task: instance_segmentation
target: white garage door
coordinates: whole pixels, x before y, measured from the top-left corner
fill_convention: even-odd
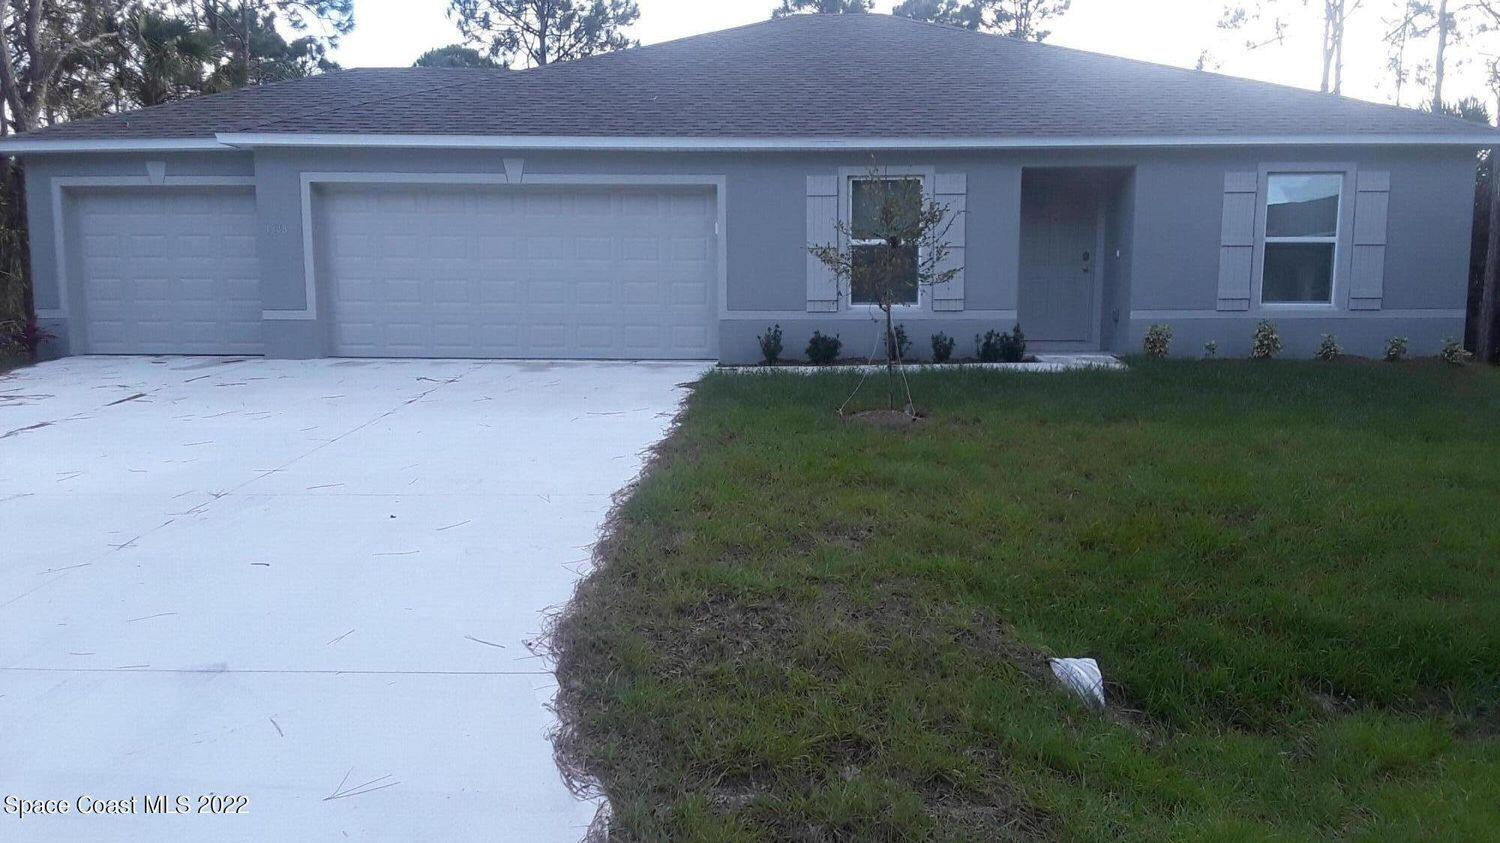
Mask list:
[[[260,354],[262,310],[256,249],[255,195],[248,189],[147,188],[80,193],[76,196],[73,252],[82,308],[82,347],[91,354]]]
[[[326,287],[333,313],[333,349],[338,356],[660,359],[714,358],[716,252],[714,195],[706,189],[362,185],[320,189],[319,284]]]

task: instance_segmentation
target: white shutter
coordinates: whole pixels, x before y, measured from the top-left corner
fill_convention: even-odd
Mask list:
[[[839,180],[837,176],[807,176],[807,206],[806,235],[808,247],[835,243],[838,237],[837,222],[839,214]],[[839,308],[839,294],[836,276],[827,266],[809,252],[806,256],[806,311],[811,312],[836,312]]]
[[[960,173],[936,175],[934,189],[935,201],[948,208],[946,239],[949,249],[946,259],[937,269],[941,272],[956,267],[959,271],[951,281],[932,286],[933,311],[960,311],[964,309],[965,289],[964,273],[966,244],[966,207],[967,199],[966,176]]]
[[[1390,174],[1386,171],[1370,171],[1357,174],[1349,304],[1350,310],[1377,310],[1382,307],[1390,181]]]
[[[1232,172],[1226,174],[1224,189],[1220,263],[1217,300],[1217,309],[1221,311],[1243,311],[1249,309],[1252,290],[1258,193],[1258,175],[1253,172]]]

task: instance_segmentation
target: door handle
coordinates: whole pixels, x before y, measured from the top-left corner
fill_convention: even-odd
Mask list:
[[[1091,252],[1085,250],[1082,255],[1082,262],[1083,260],[1082,271],[1085,273],[1089,273],[1091,269]]]

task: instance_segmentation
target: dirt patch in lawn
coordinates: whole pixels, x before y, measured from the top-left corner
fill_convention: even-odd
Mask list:
[[[861,424],[883,429],[896,430],[906,430],[921,424],[925,418],[920,414],[909,414],[900,410],[878,409],[847,414],[841,417],[846,423]]]

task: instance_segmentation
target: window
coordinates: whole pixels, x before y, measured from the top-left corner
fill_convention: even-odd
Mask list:
[[[1261,301],[1266,304],[1332,304],[1343,175],[1335,173],[1271,174],[1268,180]]]
[[[852,286],[850,300],[853,305],[875,305],[887,296],[898,305],[913,306],[919,304],[918,263],[918,243],[902,241],[900,233],[911,228],[914,216],[921,213],[924,201],[921,178],[904,177],[900,178],[855,178],[850,181]]]

